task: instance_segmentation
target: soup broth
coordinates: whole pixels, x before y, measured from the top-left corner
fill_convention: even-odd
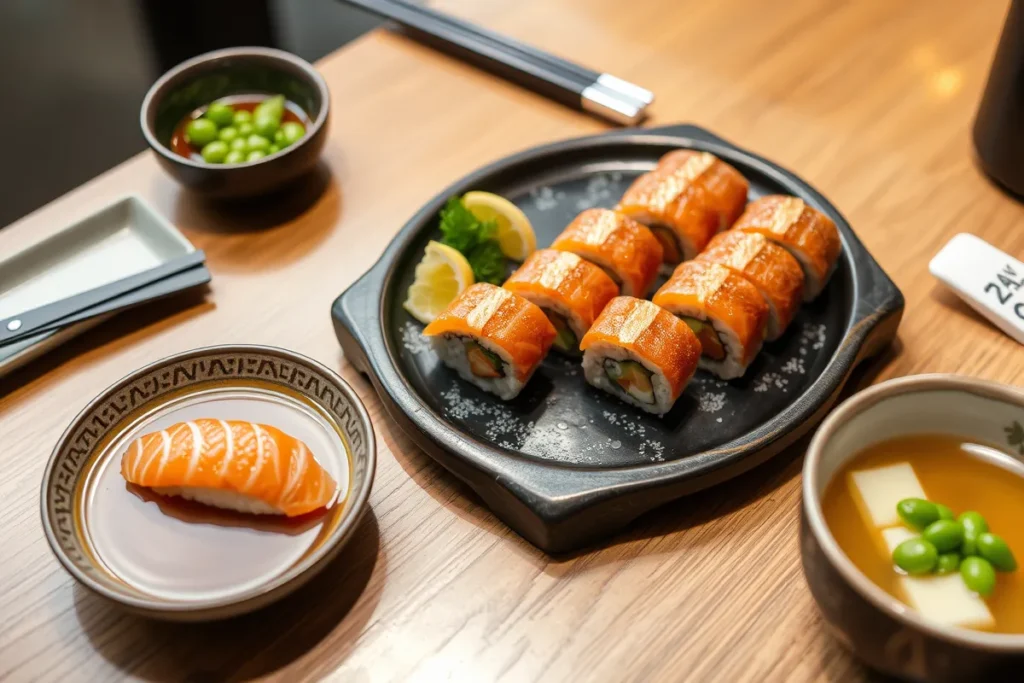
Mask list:
[[[851,472],[907,463],[911,465],[928,499],[949,506],[956,515],[969,510],[979,511],[987,520],[991,531],[1002,537],[1021,562],[1024,554],[1024,478],[977,456],[984,453],[998,453],[1001,458],[1012,457],[990,446],[974,443],[955,436],[923,435],[894,439],[871,446],[856,456],[834,476],[826,488],[822,501],[825,520],[842,551],[871,581],[897,599],[908,604],[901,579],[906,578],[894,566],[891,555],[885,553],[879,542],[880,531],[863,518],[850,477]],[[994,627],[979,629],[1002,633],[1024,633],[1024,582],[1022,566],[1015,571],[998,573],[995,590],[985,601],[994,619]]]

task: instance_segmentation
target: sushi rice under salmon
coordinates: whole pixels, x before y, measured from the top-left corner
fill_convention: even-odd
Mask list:
[[[303,442],[271,426],[232,420],[198,419],[172,425],[164,429],[141,436],[130,444],[121,460],[121,474],[128,483],[152,489],[158,494],[179,496],[212,506],[254,514],[282,514],[292,518],[328,506],[335,498],[338,486],[335,480],[318,462]]]
[[[556,336],[556,330],[543,311],[536,305],[506,289],[485,283],[476,283],[466,289],[432,322],[425,328],[423,334],[431,338],[434,350],[446,365],[454,369],[464,379],[504,400],[510,400],[518,394],[547,354]]]

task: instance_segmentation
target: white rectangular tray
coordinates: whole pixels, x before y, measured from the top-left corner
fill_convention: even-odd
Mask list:
[[[138,273],[195,250],[194,246],[172,225],[137,195],[126,195],[42,241],[0,261],[0,320]],[[46,332],[0,349],[0,377],[113,315],[108,314],[56,331]]]

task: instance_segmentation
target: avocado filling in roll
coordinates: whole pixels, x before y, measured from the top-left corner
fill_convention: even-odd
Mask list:
[[[700,342],[702,347],[702,354],[713,360],[719,361],[725,359],[726,355],[726,350],[718,334],[714,329],[710,322],[699,320],[691,317],[681,316],[681,318],[691,329],[695,334]]]
[[[663,250],[663,262],[671,264],[679,263],[682,259],[682,251],[677,236],[670,228],[663,226],[652,226],[651,230],[662,246]]]
[[[606,357],[603,364],[606,375],[622,389],[627,394],[640,402],[648,404],[654,404],[655,400],[651,378],[653,373],[637,362],[628,360],[618,361]]]
[[[475,341],[465,341],[465,348],[471,371],[477,377],[494,379],[504,377],[505,373],[502,361],[498,355],[484,348]]]
[[[545,311],[556,331],[556,337],[554,341],[554,346],[563,352],[579,354],[579,342],[576,336],[565,317],[554,312],[550,311]]]

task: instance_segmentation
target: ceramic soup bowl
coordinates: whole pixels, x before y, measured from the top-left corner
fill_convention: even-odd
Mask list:
[[[1004,385],[955,375],[922,375],[891,380],[871,388],[848,400],[823,423],[811,442],[803,469],[802,494],[801,553],[805,578],[827,624],[838,639],[870,667],[909,681],[981,681],[1024,680],[1024,635],[998,634],[941,625],[927,620],[871,582],[842,551],[824,520],[821,502],[827,484],[848,461],[870,445],[896,437],[924,433],[957,435],[994,445],[1023,462],[1024,391]],[[1017,476],[1024,474],[1022,463],[1009,458],[1001,465]]]

